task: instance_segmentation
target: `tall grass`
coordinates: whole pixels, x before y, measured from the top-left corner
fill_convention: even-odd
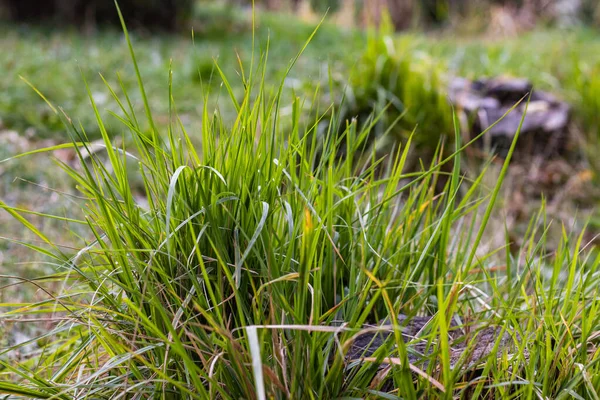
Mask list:
[[[444,78],[440,67],[441,63],[437,63],[430,57],[415,46],[412,37],[394,38],[389,16],[377,31],[369,32],[364,50],[356,62],[348,79],[342,79],[344,95],[340,101],[340,108],[346,118],[355,118],[362,124],[370,125],[368,117],[374,113],[379,117],[371,129],[374,136],[381,139],[384,135],[383,146],[395,141],[404,142],[414,129],[418,134],[414,136],[413,143],[422,152],[435,149],[440,141],[451,139],[453,130],[450,106],[447,97]]]
[[[575,64],[573,75],[574,86],[579,100],[577,104],[576,111],[578,115],[580,125],[583,131],[582,138],[587,145],[582,147],[583,153],[585,153],[592,169],[595,173],[597,178],[600,171],[600,164],[597,159],[597,152],[600,148],[600,120],[599,116],[600,106],[600,80],[598,77],[598,71],[600,71],[600,63],[587,63],[579,60]]]
[[[166,399],[199,398],[385,398],[518,397],[597,398],[600,381],[598,362],[598,259],[586,256],[581,237],[573,240],[566,230],[558,252],[547,255],[544,247],[547,224],[542,214],[531,223],[527,247],[512,255],[507,247],[487,255],[478,252],[515,143],[494,189],[481,187],[482,175],[469,182],[460,173],[461,143],[457,134],[453,155],[443,159],[442,143],[433,162],[416,173],[403,172],[414,137],[381,160],[362,152],[372,127],[348,123],[341,135],[335,128],[344,121],[333,121],[322,141],[312,134],[319,122],[301,123],[302,99],[293,98],[291,115],[282,116],[283,84],[269,91],[264,74],[268,50],[239,70],[245,89],[243,98],[236,97],[225,74],[219,74],[237,116],[228,122],[204,103],[201,132],[186,132],[177,115],[175,101],[170,94],[170,122],[167,132],[158,132],[126,30],[145,113],[137,116],[127,91],[107,88],[124,116],[112,115],[130,135],[130,146],[114,147],[104,119],[90,94],[91,108],[106,147],[105,155],[91,150],[84,131],[66,118],[80,162],[76,168],[62,163],[83,197],[89,244],[74,254],[66,254],[22,215],[24,211],[0,205],[51,246],[35,248],[58,264],[58,272],[35,283],[62,281],[60,291],[47,290],[47,299],[29,304],[3,304],[1,318],[35,320],[45,316],[55,322],[34,341],[35,347],[19,361],[0,359],[0,392],[8,398],[157,398]],[[496,325],[509,335],[509,346],[499,334],[488,357],[453,360],[448,332],[455,323],[472,351],[482,328]],[[386,320],[394,332],[370,358],[348,357],[351,344],[367,325]],[[401,328],[417,315],[436,316],[415,338],[404,341]],[[453,165],[442,191],[436,191],[442,165]],[[143,203],[132,188],[132,175],[143,181]],[[425,341],[432,352],[414,354],[414,344]],[[430,362],[409,364],[413,356]],[[344,145],[345,158],[338,157]]]

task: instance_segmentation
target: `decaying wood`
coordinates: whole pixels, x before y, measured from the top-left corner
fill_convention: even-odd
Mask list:
[[[570,109],[569,105],[546,92],[535,90],[529,80],[517,78],[505,78],[483,79],[472,81],[461,78],[452,79],[449,89],[449,98],[461,116],[463,128],[469,137],[473,137],[484,130],[489,129],[487,134],[488,144],[497,149],[500,154],[509,147],[527,108],[527,113],[523,121],[518,148],[529,154],[564,153],[568,144]],[[528,95],[532,96],[527,105]],[[521,99],[521,103],[511,110]]]
[[[460,325],[453,319],[450,325],[448,336],[450,347],[450,363],[452,368],[457,367],[464,369],[475,367],[488,358],[494,351],[495,346],[497,357],[506,352],[510,355],[515,349],[519,336],[516,332],[512,332],[499,326],[491,326],[478,329],[472,326]],[[400,314],[399,320],[403,340],[407,348],[409,364],[421,369],[426,369],[430,362],[438,362],[439,357],[431,352],[436,346],[435,340],[432,340],[431,325],[433,317],[428,316],[408,318]],[[362,360],[373,357],[376,351],[385,345],[393,346],[394,341],[392,327],[384,321],[380,325],[371,327],[372,330],[367,329],[364,334],[357,335],[353,342],[347,355],[348,362]],[[397,357],[394,347],[389,347],[389,354],[384,357]],[[433,338],[440,338],[433,333]]]

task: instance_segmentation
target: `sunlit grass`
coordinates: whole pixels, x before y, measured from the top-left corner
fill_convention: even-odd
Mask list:
[[[164,129],[157,124],[150,97],[130,46],[138,89],[136,108],[129,89],[106,88],[119,112],[107,118],[100,110],[90,87],[86,85],[95,125],[107,150],[103,153],[92,151],[84,128],[61,116],[70,133],[79,161],[76,166],[61,163],[84,199],[83,218],[73,222],[86,226],[87,245],[75,251],[66,250],[26,219],[24,211],[0,204],[49,247],[32,247],[56,263],[56,275],[34,281],[42,287],[54,283],[41,300],[23,304],[2,304],[1,319],[51,322],[32,347],[17,361],[3,350],[0,359],[0,392],[10,398],[237,398],[319,398],[365,397],[440,398],[488,396],[502,398],[598,398],[599,259],[585,249],[583,239],[563,229],[561,246],[551,255],[545,250],[547,227],[543,209],[531,222],[523,248],[511,253],[509,244],[484,254],[479,250],[518,137],[518,131],[495,186],[487,190],[480,185],[484,174],[467,180],[461,170],[462,146],[456,125],[453,144],[439,143],[432,162],[416,172],[405,169],[415,136],[380,160],[364,148],[379,113],[363,126],[336,120],[337,110],[324,136],[315,135],[320,117],[307,122],[302,116],[303,99],[295,97],[286,105],[285,75],[273,91],[265,83],[270,51],[255,49],[249,62],[240,67],[242,95],[229,88],[219,100],[228,102],[235,115],[227,120],[204,100],[199,130],[189,131],[179,117],[172,70],[166,70],[168,122]],[[385,324],[394,332],[372,357],[348,359],[352,342],[367,324]],[[499,332],[487,357],[470,359],[484,327],[498,327]],[[416,315],[433,315],[432,322],[413,339],[403,342],[402,329]],[[461,359],[454,360],[448,333],[455,323],[468,346]],[[109,118],[131,137],[117,148],[107,127]],[[229,75],[214,67],[225,88],[233,87]],[[431,352],[415,356],[414,345],[425,341]],[[409,365],[409,354],[429,362]],[[141,182],[142,197],[132,189],[132,181]]]

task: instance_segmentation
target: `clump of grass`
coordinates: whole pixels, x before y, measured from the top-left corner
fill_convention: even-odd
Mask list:
[[[416,126],[415,144],[421,151],[434,150],[442,138],[452,138],[453,129],[450,108],[446,95],[446,87],[439,63],[434,62],[432,58],[415,48],[412,37],[396,39],[391,35],[392,31],[389,20],[388,25],[384,25],[376,32],[370,32],[365,49],[354,66],[350,78],[343,83],[345,95],[340,103],[345,116],[349,118],[357,118],[359,122],[369,124],[367,117],[375,110],[380,117],[373,128],[375,135],[382,137],[386,132],[391,134],[385,140],[393,139],[404,142]],[[394,125],[393,130],[389,130],[390,125]]]
[[[13,208],[1,205],[52,248],[36,248],[53,259],[60,270],[54,275],[34,283],[61,280],[63,289],[36,303],[4,306],[3,318],[34,320],[42,314],[55,319],[53,328],[37,339],[38,347],[17,364],[0,360],[0,392],[11,398],[256,398],[424,397],[479,396],[598,396],[598,266],[600,260],[585,257],[580,236],[573,245],[566,231],[562,245],[552,259],[544,255],[545,219],[532,220],[529,244],[517,258],[507,251],[504,268],[488,268],[498,255],[477,253],[514,147],[489,198],[482,195],[481,177],[465,183],[460,174],[461,145],[457,134],[453,156],[442,159],[440,150],[431,165],[416,173],[403,172],[413,138],[385,159],[358,160],[371,131],[351,122],[339,137],[334,121],[320,144],[310,133],[319,123],[301,124],[302,100],[292,100],[290,121],[281,122],[283,82],[273,94],[265,90],[264,71],[268,53],[253,59],[241,76],[246,91],[239,101],[226,77],[216,65],[236,116],[228,122],[204,103],[199,151],[177,115],[175,101],[170,92],[168,130],[158,132],[132,49],[145,114],[137,116],[126,90],[121,97],[108,87],[122,113],[115,116],[131,136],[130,147],[115,148],[92,95],[88,96],[107,151],[105,157],[91,151],[84,131],[68,122],[81,163],[78,168],[62,165],[86,200],[83,223],[88,226],[89,244],[74,254],[66,254]],[[513,336],[510,354],[493,352],[470,368],[468,358],[450,365],[449,324],[454,315],[461,315],[467,331],[498,324]],[[395,330],[372,359],[347,360],[348,348],[364,325],[387,319]],[[435,315],[430,329],[404,344],[398,313]],[[429,364],[413,376],[408,360],[411,342],[424,340],[432,348]],[[143,180],[144,204],[132,192],[130,178],[132,170]],[[434,191],[442,166],[451,163],[453,167],[442,193]],[[337,159],[343,142],[346,158]],[[149,135],[141,124],[151,126]]]
[[[584,132],[584,138],[587,143],[592,145],[584,148],[588,150],[588,158],[593,167],[596,172],[600,171],[600,164],[596,161],[595,152],[600,146],[600,118],[598,114],[600,111],[600,102],[599,98],[600,90],[600,80],[597,75],[600,70],[600,63],[587,63],[577,59],[573,74],[573,80],[575,84],[575,90],[579,98],[576,111],[580,120]]]

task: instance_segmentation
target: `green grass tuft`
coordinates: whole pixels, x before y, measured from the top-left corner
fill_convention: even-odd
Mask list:
[[[199,131],[188,131],[177,114],[176,98],[169,89],[168,123],[164,131],[157,125],[139,69],[135,68],[144,116],[130,103],[134,95],[126,88],[106,87],[120,112],[114,115],[132,140],[116,147],[90,87],[86,85],[96,125],[106,152],[93,151],[85,129],[63,116],[79,158],[77,165],[61,164],[84,198],[83,217],[76,221],[87,226],[87,245],[72,254],[58,247],[44,253],[57,264],[57,273],[36,283],[61,282],[60,288],[47,290],[43,299],[26,304],[3,304],[0,318],[20,321],[46,319],[49,327],[40,337],[5,350],[0,357],[0,392],[10,398],[110,398],[117,397],[178,399],[400,397],[406,398],[497,397],[515,398],[552,397],[597,398],[600,381],[598,341],[599,258],[585,251],[581,236],[574,238],[564,229],[560,248],[549,256],[545,251],[547,223],[542,212],[531,223],[525,247],[501,260],[504,248],[482,253],[480,246],[515,144],[490,195],[481,187],[482,175],[468,181],[460,172],[462,145],[455,125],[454,153],[446,158],[441,144],[430,165],[417,172],[406,172],[406,161],[418,136],[412,135],[384,159],[363,151],[373,124],[348,123],[340,134],[334,120],[319,141],[314,134],[320,119],[307,123],[300,116],[304,101],[294,96],[285,114],[284,76],[276,91],[264,84],[269,52],[257,53],[249,66],[241,63],[244,92],[238,97],[221,68],[214,68],[224,82],[234,115],[230,120],[204,102]],[[348,359],[351,344],[367,325],[385,321],[394,331],[371,357]],[[491,326],[508,335],[497,334],[490,355],[473,363],[468,354],[476,348],[478,333]],[[417,315],[436,316],[416,337],[404,342],[401,327]],[[453,358],[448,333],[458,321],[469,350],[459,359]],[[22,210],[1,205],[44,241],[53,242],[22,216]],[[424,364],[408,364],[419,342],[431,350]],[[7,356],[20,349],[24,352],[21,362]],[[174,71],[164,71],[171,89]],[[443,172],[444,165],[453,165],[450,173]]]

